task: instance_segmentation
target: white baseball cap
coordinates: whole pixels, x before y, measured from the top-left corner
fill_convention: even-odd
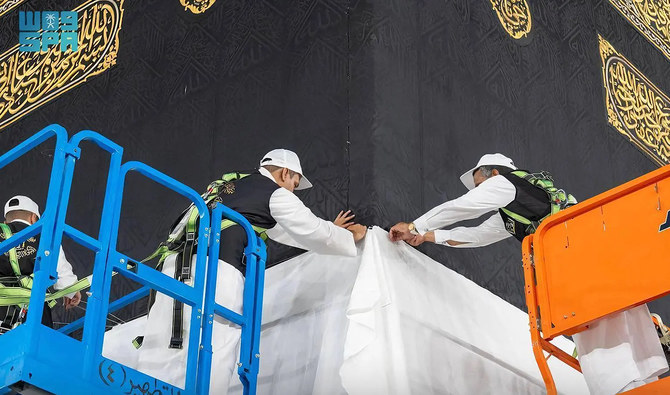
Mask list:
[[[6,203],[4,207],[4,216],[6,217],[8,213],[12,211],[23,210],[36,214],[38,218],[40,217],[39,206],[33,200],[28,197],[20,195],[18,195],[9,199]]]
[[[475,170],[482,166],[503,166],[515,170],[517,169],[511,159],[499,153],[493,154],[486,154],[482,156],[476,166],[463,174],[460,178],[461,182],[470,190],[474,189],[475,187],[474,179],[473,174]]]
[[[297,154],[292,151],[285,149],[274,149],[266,154],[260,162],[260,166],[272,165],[291,170],[301,175],[301,178],[298,187],[294,188],[297,190],[303,190],[312,187],[312,183],[304,176]]]

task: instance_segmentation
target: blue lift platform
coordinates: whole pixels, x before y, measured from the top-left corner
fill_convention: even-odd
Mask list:
[[[0,336],[0,393],[53,394],[71,395],[76,394],[208,394],[211,373],[213,317],[218,315],[241,326],[241,348],[238,370],[245,394],[255,394],[259,367],[259,349],[266,252],[263,240],[257,236],[249,222],[238,213],[220,204],[210,211],[201,196],[193,189],[145,164],[133,161],[122,163],[123,148],[98,133],[87,130],[77,133],[70,140],[64,127],[54,124],[45,128],[0,157],[0,170],[47,140],[55,139],[55,149],[45,211],[37,222],[0,244],[0,255],[35,235],[42,234],[35,264],[33,289],[29,305],[43,306],[47,288],[55,283],[58,253],[64,235],[95,253],[90,290],[85,317],[57,330],[41,325],[43,308],[29,308],[26,323]],[[208,249],[197,249],[194,282],[192,287],[178,281],[117,251],[117,240],[125,179],[128,172],[136,172],[191,200],[199,212],[198,245],[209,245]],[[188,343],[200,347],[188,347],[185,388],[176,387],[102,356],[103,339],[107,314],[145,297],[151,288],[191,306],[191,328]],[[65,223],[75,166],[81,154],[80,144],[85,141],[92,142],[111,155],[98,237],[90,236]],[[205,265],[206,259],[216,263],[219,255],[221,222],[224,217],[243,226],[247,235],[246,260],[246,277],[243,299],[243,314],[238,314],[215,302],[217,265]],[[142,285],[140,289],[110,303],[110,289],[114,273],[125,276]],[[82,326],[84,332],[80,341],[66,335]]]

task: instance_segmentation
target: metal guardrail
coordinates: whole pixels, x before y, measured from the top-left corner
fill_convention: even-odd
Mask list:
[[[250,223],[238,213],[220,204],[213,209],[211,218],[206,204],[195,190],[141,162],[128,162],[122,165],[123,148],[94,131],[82,131],[67,141],[67,131],[58,125],[50,125],[0,157],[0,169],[54,136],[57,140],[45,211],[40,220],[0,244],[0,253],[4,253],[34,235],[41,234],[35,267],[33,289],[42,291],[32,293],[30,304],[36,307],[44,303],[46,289],[55,282],[58,254],[63,234],[95,253],[90,292],[85,317],[56,331],[41,325],[42,309],[29,309],[26,323],[0,337],[0,387],[34,387],[54,393],[127,393],[135,388],[159,388],[162,393],[208,394],[211,371],[213,315],[219,315],[242,327],[239,372],[245,394],[255,394],[258,374],[262,297],[266,255],[264,242],[255,234]],[[209,245],[209,249],[199,249],[196,254],[194,283],[192,287],[167,276],[117,251],[118,230],[126,176],[132,170],[176,192],[192,201],[201,214],[198,231],[198,245]],[[107,314],[145,297],[151,288],[191,306],[191,328],[203,328],[190,331],[189,344],[200,346],[188,349],[185,386],[183,390],[101,356]],[[98,238],[92,237],[65,223],[75,165],[81,154],[80,143],[89,140],[111,155]],[[215,303],[217,265],[206,265],[206,260],[218,262],[221,220],[225,217],[234,221],[244,228],[249,240],[245,249],[247,267],[242,315]],[[141,288],[110,303],[111,279],[115,272],[142,284]],[[81,361],[75,368],[53,362],[53,355],[67,355],[69,360]],[[83,326],[84,331],[81,343],[64,335]]]

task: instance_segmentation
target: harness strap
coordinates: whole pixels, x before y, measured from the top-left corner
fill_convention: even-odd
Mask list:
[[[175,299],[174,298],[173,304],[172,335],[170,341],[169,348],[174,349],[181,349],[183,345],[183,303]],[[184,281],[181,275],[183,268],[183,255],[179,254],[176,258],[175,267],[175,278],[183,282]]]
[[[507,209],[501,208],[504,213],[516,221],[527,226],[526,231],[527,234],[534,233],[540,223],[546,219],[550,215],[556,214],[560,211],[577,203],[573,195],[567,193],[562,189],[558,189],[554,186],[553,179],[550,173],[543,171],[539,173],[530,173],[523,170],[517,170],[510,173],[521,178],[533,185],[540,188],[546,192],[549,198],[550,208],[550,213],[537,221],[533,221]]]
[[[21,305],[28,305],[30,300],[31,290],[19,287],[12,287],[2,286],[0,289],[0,306]],[[45,297],[45,302],[50,303],[50,307],[56,304],[56,300],[69,294],[77,292],[90,287],[91,276],[88,276],[61,290],[51,293],[47,293]]]
[[[8,251],[9,256],[9,260],[12,270],[17,277],[21,286],[29,289],[32,288],[32,278],[21,276],[21,272],[16,249],[15,247]],[[7,240],[13,236],[13,234],[9,226],[4,223],[0,223],[0,227],[6,240]]]
[[[141,261],[141,263],[145,263],[155,258],[160,256],[159,264],[168,256],[164,256],[170,252],[168,246],[161,244],[152,254]]]
[[[20,266],[16,249],[15,247],[8,251],[10,265],[20,287],[28,292],[28,300],[33,283],[33,279],[32,274],[28,276],[25,276],[21,274]],[[13,236],[13,233],[8,225],[4,223],[0,223],[0,228],[6,241]],[[57,303],[54,301],[46,301],[51,308]],[[17,305],[21,304],[21,308],[27,308],[27,303],[22,303],[14,303]],[[10,288],[3,285],[2,292],[7,290]]]
[[[184,226],[184,233],[179,229],[173,230],[168,240],[168,244],[173,244],[183,235],[184,241],[176,247],[171,248],[167,245],[161,245],[153,254],[146,258],[142,262],[148,261],[160,256],[157,268],[161,267],[165,259],[172,254],[178,254],[175,263],[175,269],[174,278],[182,282],[191,280],[192,259],[195,252],[196,238],[198,221],[200,216],[198,211],[192,203],[180,216],[180,220],[176,227]],[[184,308],[183,303],[174,299],[173,306],[172,333],[169,348],[181,349],[183,345],[183,320]],[[237,172],[225,173],[221,178],[209,184],[206,192],[201,195],[207,206],[218,197],[222,185],[244,178],[250,175]],[[222,223],[222,230],[237,224],[235,222],[225,219]],[[264,241],[267,240],[266,229],[254,227]],[[133,340],[133,344],[136,348],[140,348],[144,338],[139,336]],[[149,299],[149,310],[155,299],[155,292],[151,292]]]
[[[267,233],[267,229],[252,225],[252,227],[256,233],[258,233],[260,238],[264,241],[267,241],[268,237],[266,231]],[[221,229],[222,231],[232,226],[238,225],[237,223],[233,221],[228,219],[224,219],[221,223]]]
[[[193,210],[190,215],[189,219],[187,223],[185,238],[184,249],[182,253],[181,272],[182,273],[175,273],[175,278],[183,282],[187,281],[191,279],[191,258],[194,253],[194,249],[196,242],[196,237],[197,225],[199,217],[199,214],[197,210]]]
[[[170,341],[169,348],[180,349],[183,347],[183,331],[184,309],[183,302],[174,299],[173,304],[172,335]],[[192,259],[194,254],[193,245],[189,245],[187,239],[184,252],[176,257],[175,268],[175,278],[183,282],[191,278],[185,276],[185,273],[190,273]],[[266,229],[254,226],[254,229],[264,241],[267,239]],[[230,220],[224,220],[222,223],[222,230],[238,224]],[[134,339],[133,344],[136,348],[141,347],[143,340],[138,337]],[[187,265],[185,260],[189,260]]]
[[[199,214],[197,210],[192,210],[187,225],[183,252],[177,256],[175,264],[175,271],[174,278],[181,282],[185,282],[191,279],[192,258],[194,254],[194,250],[196,241],[196,233]],[[181,349],[183,345],[183,319],[184,307],[182,302],[175,299],[173,303],[172,337],[170,341],[169,348],[177,349]]]

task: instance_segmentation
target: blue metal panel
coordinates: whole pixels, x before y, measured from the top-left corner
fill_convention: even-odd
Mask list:
[[[202,297],[204,290],[207,249],[198,249],[196,253],[195,274],[192,288],[186,289],[184,284],[179,284],[174,280],[151,268],[141,265],[137,267],[137,276],[131,271],[120,268],[116,262],[112,261],[112,254],[109,261],[115,264],[114,270],[121,272],[139,282],[146,281],[157,288],[169,292],[169,296],[184,302],[192,306],[190,328],[200,328],[201,324],[203,304]],[[191,200],[199,212],[200,218],[198,226],[198,245],[204,246],[208,245],[210,217],[208,208],[204,201],[197,192],[172,178],[142,163],[132,161],[124,164],[121,168],[116,190],[118,194],[122,196],[125,178],[128,172],[135,171],[172,190]],[[189,335],[186,368],[185,389],[187,393],[196,393],[196,365],[199,347],[193,347],[200,343],[200,330],[190,330]],[[116,203],[116,209],[112,214],[113,225],[111,235],[110,244],[114,249],[117,241],[121,204],[121,198]],[[104,294],[109,295],[109,287]],[[170,283],[174,288],[170,290]],[[106,273],[111,277],[111,272]]]
[[[112,313],[145,297],[149,295],[150,291],[149,287],[145,286],[120,298],[109,304],[108,313]],[[58,331],[64,334],[69,334],[79,329],[84,327],[85,316],[69,324],[58,329]]]
[[[0,244],[0,249],[6,251],[31,236],[41,232],[40,244],[36,255],[35,270],[33,289],[39,292],[32,292],[30,302],[34,306],[41,306],[44,302],[46,288],[55,282],[56,276],[56,263],[59,249],[54,249],[53,236],[63,180],[63,169],[67,139],[67,131],[58,125],[50,125],[15,147],[0,157],[0,169],[20,157],[54,136],[56,141],[46,206],[40,220],[35,224],[19,232],[15,236]],[[8,354],[12,354],[10,350],[20,351],[23,358],[32,358],[37,352],[37,343],[35,339],[37,328],[41,327],[41,321],[43,309],[39,308],[29,309],[26,323],[20,327],[21,331],[12,336],[4,335],[0,337],[0,350],[8,350]],[[5,371],[6,376],[3,381],[15,379],[16,370],[11,367]]]
[[[0,337],[0,387],[22,381],[56,394],[143,393],[158,391],[164,394],[208,394],[211,365],[212,324],[215,313],[242,325],[242,346],[239,371],[246,393],[255,393],[258,368],[262,297],[265,265],[265,245],[244,217],[220,204],[213,211],[213,230],[207,205],[194,190],[142,163],[129,162],[121,166],[123,148],[93,131],[81,131],[67,143],[67,133],[59,125],[51,125],[0,157],[0,169],[51,137],[56,137],[56,146],[45,212],[39,221],[0,244],[0,254],[38,233],[42,235],[35,268],[33,289],[41,291],[32,293],[30,304],[43,305],[46,288],[55,281],[58,252],[64,234],[95,253],[92,281],[85,317],[57,331],[40,325],[42,309],[36,308],[29,309],[28,322]],[[115,251],[125,178],[129,171],[135,171],[190,199],[199,211],[198,245],[205,245],[214,234],[210,248],[197,250],[193,288]],[[106,315],[147,295],[150,287],[192,306],[191,322],[185,386],[183,390],[101,357]],[[65,223],[75,164],[81,153],[79,146],[85,140],[92,141],[111,155],[100,228],[96,239]],[[233,220],[243,227],[247,235],[247,279],[245,283],[243,315],[237,314],[215,303],[217,265],[206,266],[207,252],[214,263],[218,259],[220,240],[220,226],[222,217]],[[118,272],[144,285],[144,287],[110,304],[109,294],[113,272]],[[81,343],[64,335],[81,327],[84,322],[84,333]],[[200,329],[203,309],[208,314],[201,335]],[[63,354],[70,361],[78,361],[74,365],[61,363]],[[205,282],[209,285],[204,300]]]
[[[36,224],[17,234],[21,238],[34,231],[26,230],[32,227],[41,231],[40,244],[36,255],[34,280],[32,287],[39,292],[32,292],[30,302],[34,306],[41,306],[44,302],[46,288],[53,284],[57,278],[56,265],[59,250],[53,247],[60,247],[53,244],[53,230],[55,225],[57,212],[61,194],[61,188],[63,181],[63,166],[67,141],[67,131],[58,125],[50,125],[27,140],[0,157],[0,168],[28,152],[55,135],[56,141],[46,206],[40,220],[41,224]],[[33,337],[34,331],[29,330],[41,325],[43,309],[29,309],[25,325],[27,329],[26,334],[26,355],[30,357],[38,352]]]
[[[237,313],[232,311],[217,303],[214,303],[214,313],[226,319],[227,320],[239,325],[242,325],[246,322],[243,316]]]
[[[124,275],[134,281],[163,293],[172,298],[191,306],[200,305],[202,298],[202,292],[199,292],[197,288],[189,286],[146,265],[139,264],[132,270],[126,267],[128,261],[124,259],[116,260],[114,257],[123,255],[113,252],[110,255],[110,262],[113,270]]]
[[[107,268],[107,258],[110,247],[110,242],[112,223],[112,214],[121,195],[115,190],[122,162],[123,148],[97,133],[89,130],[84,130],[72,137],[69,144],[72,152],[76,154],[80,153],[79,145],[85,141],[90,141],[110,154],[110,161],[98,237],[100,248],[95,255],[91,286],[90,288],[82,342],[87,345],[82,362],[82,376],[89,377],[95,375],[95,362],[102,352],[103,338],[103,331],[105,327],[111,282],[111,274]],[[71,183],[78,155],[70,155],[66,164],[66,179]]]
[[[218,203],[212,212],[212,227],[211,225],[212,236],[208,251],[209,261],[206,280],[204,310],[204,318],[202,328],[202,342],[199,354],[199,362],[197,376],[198,394],[209,394],[211,372],[212,354],[212,342],[214,315],[214,308],[215,300],[218,265],[218,260],[220,245],[221,220],[222,216],[223,207]],[[236,321],[239,325],[242,321],[240,316],[240,321]]]
[[[23,229],[15,234],[8,240],[4,241],[0,243],[0,254],[4,254],[12,248],[16,247],[24,242],[29,238],[34,236],[38,234],[42,231],[42,227],[45,222],[44,216],[33,225],[32,225]]]
[[[199,393],[204,394],[208,393],[211,373],[211,346],[212,326],[214,315],[219,315],[241,326],[241,344],[238,374],[243,385],[245,394],[255,394],[260,354],[258,353],[260,337],[263,282],[265,268],[266,250],[263,240],[257,236],[250,223],[240,214],[221,204],[217,204],[212,212],[212,240],[209,251],[209,262],[218,262],[220,243],[220,234],[221,222],[224,217],[235,222],[244,229],[247,237],[247,244],[245,251],[247,268],[244,289],[243,311],[241,316],[215,302],[216,285],[218,265],[212,263],[208,267],[205,300],[205,319],[203,325],[203,347],[200,353],[200,364],[198,368],[198,387]]]
[[[68,138],[67,133],[60,125],[53,124],[46,127],[10,150],[1,156],[0,157],[0,170],[8,164],[16,160],[39,145],[53,137],[56,137],[56,147],[62,149]]]
[[[33,334],[38,343],[38,347],[44,351],[39,358],[26,359],[24,354],[19,354],[9,361],[5,361],[0,364],[0,371],[8,373],[3,377],[7,379],[0,384],[7,385],[23,381],[41,389],[57,394],[78,395],[143,393],[143,390],[152,389],[147,393],[152,393],[156,390],[163,394],[181,394],[186,392],[176,387],[153,378],[142,373],[100,356],[94,362],[94,369],[95,374],[87,377],[79,376],[75,367],[81,363],[85,350],[84,344],[48,328],[40,326]],[[8,333],[13,335],[13,339],[19,349],[27,344],[25,342],[28,337],[28,327],[22,326]]]
[[[95,252],[98,252],[102,250],[102,243],[88,235],[74,228],[69,225],[65,224],[64,233],[71,238],[76,242],[81,245]]]

